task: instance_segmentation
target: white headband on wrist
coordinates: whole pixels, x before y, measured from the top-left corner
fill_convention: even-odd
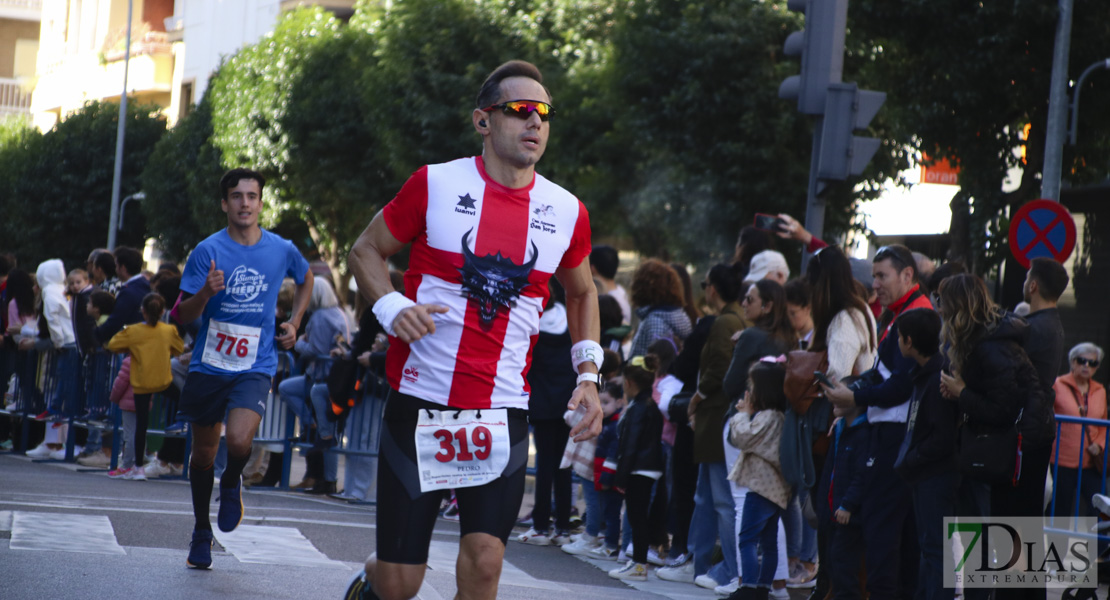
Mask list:
[[[589,361],[595,364],[599,373],[600,373],[604,358],[604,353],[600,344],[592,340],[582,340],[572,346],[571,353],[572,363],[576,372],[578,372],[580,363]]]

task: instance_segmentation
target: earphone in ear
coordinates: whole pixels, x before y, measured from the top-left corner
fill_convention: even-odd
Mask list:
[[[486,121],[484,120],[480,120],[478,123],[478,125],[482,127],[486,127]]]

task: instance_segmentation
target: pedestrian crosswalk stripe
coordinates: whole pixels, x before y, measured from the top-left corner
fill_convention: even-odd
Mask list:
[[[111,554],[126,554],[125,550],[117,543],[112,524],[107,516],[57,513],[45,513],[14,511],[12,520],[10,548],[16,550],[76,552]]]
[[[569,590],[556,582],[538,579],[526,573],[513,565],[508,561],[504,561],[500,581],[500,585],[516,586],[553,591],[567,592]],[[429,549],[428,567],[434,570],[455,573],[459,548],[459,543],[444,542],[432,540]]]
[[[348,569],[343,563],[332,560],[322,553],[296,528],[246,525],[241,525],[231,533],[215,531],[215,536],[220,545],[242,562],[294,566],[324,567]]]

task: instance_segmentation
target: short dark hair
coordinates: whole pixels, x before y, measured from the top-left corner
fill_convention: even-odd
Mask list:
[[[15,255],[9,252],[0,253],[0,277],[6,277],[12,269],[16,268],[17,262]]]
[[[912,268],[912,281],[918,281],[918,274],[916,262],[911,251],[905,246],[898,244],[891,244],[880,248],[873,259],[873,263],[877,263],[885,260],[890,260],[897,273],[901,273],[905,268]]]
[[[784,286],[785,298],[786,303],[805,308],[809,306],[810,302],[810,292],[808,283],[804,278],[800,277],[789,280]]]
[[[500,85],[503,80],[512,77],[524,77],[532,79],[543,86],[543,75],[535,65],[523,60],[511,60],[495,68],[483,83],[476,98],[476,108],[483,109],[496,104],[500,97]],[[550,91],[544,86],[550,102],[551,98]]]
[[[595,267],[600,275],[607,279],[613,279],[617,272],[619,265],[619,257],[616,249],[611,246],[605,245],[595,245],[592,249],[589,258],[591,266]]]
[[[1039,294],[1046,300],[1053,302],[1058,300],[1068,285],[1070,279],[1065,267],[1055,260],[1045,257],[1039,257],[1031,260],[1029,271],[1031,278],[1037,281]]]
[[[610,329],[621,326],[623,322],[623,315],[621,307],[617,299],[609,294],[601,294],[598,296],[599,314],[599,319],[601,326],[601,331],[603,334]]]
[[[939,293],[940,284],[946,279],[955,275],[966,273],[967,269],[961,261],[949,261],[939,266],[929,278],[928,286],[930,290]]]
[[[104,272],[106,278],[110,279],[116,276],[116,260],[114,256],[111,252],[105,251],[96,255],[93,262],[97,268]]]
[[[926,308],[919,308],[903,312],[894,321],[900,336],[909,338],[911,347],[924,357],[931,357],[939,352],[942,323],[940,315],[934,310]]]
[[[221,198],[226,201],[230,190],[238,185],[242,179],[251,179],[256,181],[259,186],[259,193],[261,194],[264,188],[266,181],[264,177],[256,171],[244,168],[236,168],[228,171],[222,176],[219,183],[221,192]]]
[[[114,249],[114,254],[116,263],[126,269],[128,273],[132,276],[140,274],[142,270],[143,262],[142,252],[132,247],[121,246]]]
[[[89,301],[103,316],[109,315],[114,310],[115,302],[114,296],[109,292],[102,290],[94,290],[90,296]]]
[[[738,300],[745,290],[741,289],[741,278],[736,268],[732,265],[720,263],[711,268],[707,274],[707,278],[710,284],[714,286],[721,298],[726,303],[730,303]]]

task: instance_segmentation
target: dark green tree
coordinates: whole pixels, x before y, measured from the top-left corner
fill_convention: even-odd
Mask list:
[[[42,136],[26,135],[25,143],[16,146],[22,156],[14,160],[15,171],[8,173],[10,194],[3,199],[7,219],[18,225],[8,232],[6,240],[18,254],[21,264],[32,265],[49,258],[61,258],[68,267],[83,266],[90,250],[105,245],[108,233],[119,104],[110,102],[89,102]],[[126,136],[121,185],[121,198],[141,190],[139,177],[154,146],[166,131],[165,121],[155,105],[128,102]],[[141,211],[128,209],[117,239],[119,245],[142,246],[146,234]]]

